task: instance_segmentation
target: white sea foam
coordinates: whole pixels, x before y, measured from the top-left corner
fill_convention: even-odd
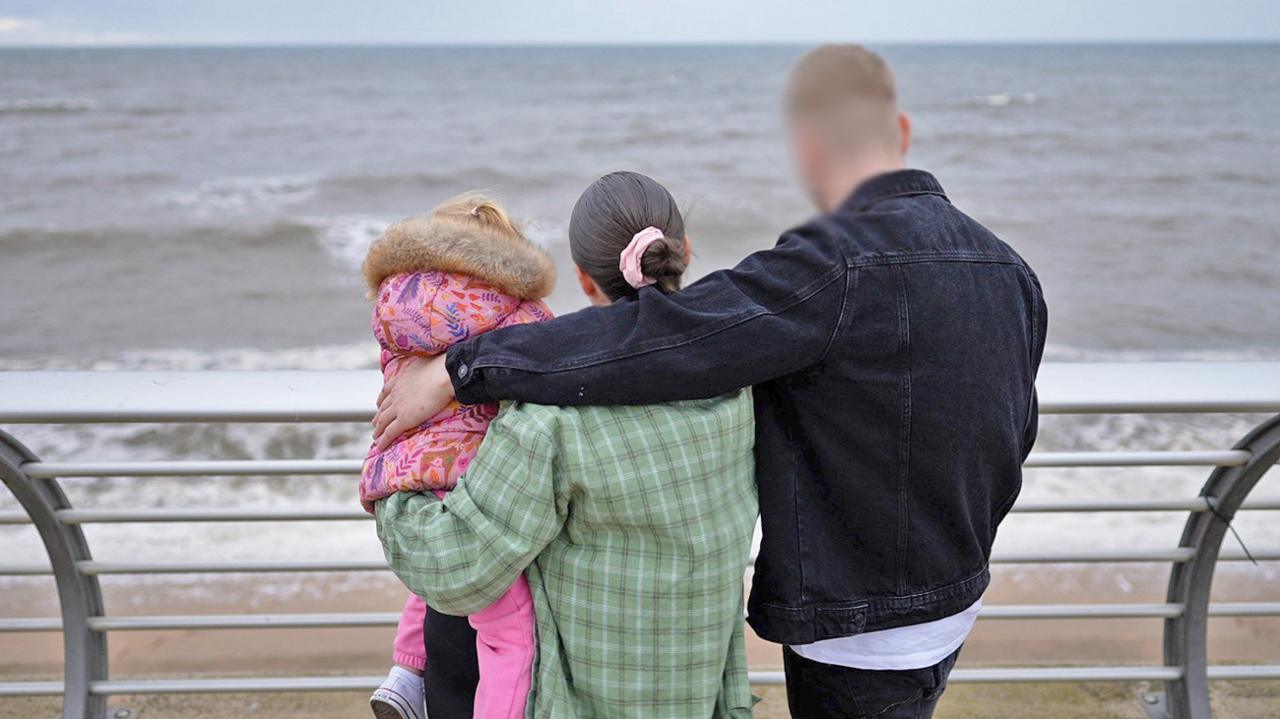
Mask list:
[[[316,192],[317,186],[313,177],[291,176],[276,176],[228,178],[205,182],[191,190],[168,193],[162,198],[172,204],[190,208],[198,215],[218,213],[245,213],[295,204],[311,198]]]
[[[524,221],[522,226],[525,234],[530,240],[544,248],[548,248],[553,245],[567,241],[568,226],[566,222],[535,218]]]
[[[384,217],[365,214],[350,214],[333,216],[316,216],[301,218],[300,223],[315,230],[317,240],[322,248],[345,266],[359,268],[372,242],[382,234],[392,221]],[[522,221],[523,231],[530,240],[544,248],[565,240],[568,226],[563,222],[538,219]]]
[[[372,242],[385,231],[391,222],[384,218],[362,214],[352,214],[329,217],[311,217],[303,219],[303,223],[314,228],[317,234],[317,239],[323,249],[346,266],[359,268]]]
[[[981,106],[996,108],[1018,105],[1035,105],[1039,100],[1038,94],[1029,92],[1024,92],[1020,93],[999,93],[986,95],[975,98],[975,103]]]

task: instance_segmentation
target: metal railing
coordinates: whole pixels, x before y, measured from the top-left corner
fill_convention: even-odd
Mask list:
[[[396,613],[334,613],[111,616],[104,611],[100,575],[253,572],[383,571],[382,561],[267,560],[134,562],[93,560],[81,526],[94,523],[340,521],[368,519],[359,509],[100,509],[71,507],[57,480],[72,477],[288,476],[358,474],[361,460],[238,460],[232,461],[42,462],[11,435],[0,432],[0,476],[23,510],[0,512],[0,524],[34,524],[48,554],[49,565],[0,564],[0,576],[53,576],[59,596],[61,618],[0,618],[0,633],[61,632],[64,640],[64,682],[0,682],[0,696],[63,695],[63,717],[101,718],[106,712],[105,697],[123,694],[340,691],[372,688],[382,680],[375,676],[112,680],[108,671],[107,634],[128,631],[392,626]],[[1280,461],[1280,414],[1262,422],[1232,448],[1198,451],[1039,452],[1027,459],[1026,467],[1212,467],[1198,498],[1021,500],[1014,513],[1184,512],[1188,515],[1180,542],[1163,550],[1056,551],[998,552],[991,561],[1002,564],[1161,562],[1172,565],[1165,603],[987,605],[982,620],[1157,618],[1164,622],[1164,664],[1155,666],[959,668],[951,676],[953,682],[1158,682],[1166,692],[1144,696],[1151,717],[1209,717],[1209,680],[1280,678],[1280,665],[1207,665],[1208,618],[1280,616],[1280,602],[1210,603],[1210,590],[1217,561],[1280,561],[1280,547],[1253,547],[1251,552],[1220,549],[1236,511],[1280,511],[1280,497],[1245,499],[1267,470]],[[316,423],[367,421],[380,378],[369,371],[219,372],[0,372],[0,424],[297,422]],[[1045,365],[1038,383],[1043,414],[1280,413],[1280,363],[1250,363],[1110,363]],[[781,672],[752,672],[753,683],[781,683]]]

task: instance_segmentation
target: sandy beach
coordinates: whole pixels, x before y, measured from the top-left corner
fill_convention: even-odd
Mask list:
[[[240,676],[378,674],[386,670],[392,627],[371,628],[115,632],[109,636],[112,677]],[[258,581],[242,576],[210,576],[182,585],[114,578],[103,584],[109,614],[356,612],[395,612],[403,595],[394,578],[385,575],[313,576]],[[1160,619],[1073,621],[983,620],[966,646],[960,666],[993,666],[1013,664],[1157,664],[1160,660]],[[1143,717],[1136,696],[1150,687],[1145,683],[1072,685],[957,685],[949,691],[937,715],[943,718],[1020,716],[1030,701],[1050,717]],[[1164,569],[1136,567],[1113,572],[1091,566],[1016,570],[1000,567],[986,603],[1162,602]],[[149,717],[221,717],[226,716],[315,717],[365,716],[363,692],[349,693],[167,697],[113,697],[110,704]],[[1215,663],[1275,661],[1280,641],[1280,619],[1217,619],[1211,624],[1210,659]],[[0,658],[0,679],[58,679],[61,669],[60,637],[55,634],[6,634]],[[1238,682],[1221,685],[1215,693],[1219,717],[1274,717],[1280,690],[1275,682]],[[1214,590],[1221,601],[1275,601],[1275,584],[1256,574],[1267,570],[1254,568],[1225,572]],[[27,581],[4,590],[7,616],[49,616],[56,602],[50,581]],[[59,703],[54,698],[0,700],[0,716],[53,716]],[[752,638],[748,653],[753,670],[780,668],[778,647]],[[787,717],[781,688],[757,687],[762,698],[757,717]]]

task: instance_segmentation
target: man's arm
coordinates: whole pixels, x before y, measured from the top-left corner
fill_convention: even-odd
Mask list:
[[[846,268],[828,223],[818,221],[785,236],[775,248],[752,255],[734,268],[714,273],[673,296],[644,290],[637,301],[584,310],[548,323],[485,334],[451,348],[446,364],[458,398],[465,403],[510,399],[556,405],[633,404],[711,397],[781,376],[818,362],[829,344],[841,314],[845,291]]]
[[[1033,292],[1031,298],[1032,326],[1030,334],[1032,339],[1031,356],[1032,378],[1036,378],[1043,355],[1048,327],[1048,309],[1043,297],[1043,290],[1036,274],[1028,267],[1027,272]],[[1024,429],[1023,460],[1026,460],[1034,445],[1038,434],[1038,393],[1033,383],[1031,391],[1028,416]]]
[[[641,404],[712,397],[789,374],[819,362],[829,346],[845,312],[847,265],[839,247],[842,235],[829,221],[819,219],[785,235],[775,248],[751,255],[733,269],[715,272],[673,296],[645,289],[637,301],[583,310],[550,321],[487,333],[452,347],[446,357],[414,362],[383,388],[374,422],[374,435],[380,450],[405,431],[427,420],[456,396],[467,405],[507,398],[551,405],[602,405]]]
[[[466,476],[443,501],[431,493],[398,493],[376,504],[377,530],[390,566],[407,587],[441,612],[462,615],[478,612],[497,600],[550,541],[558,535],[568,507],[558,500],[554,476],[554,444],[549,438],[544,408],[505,408],[491,425],[482,445]]]
[[[483,335],[450,349],[447,365],[458,398],[467,404],[507,398],[547,404],[639,404],[711,397],[785,375],[815,363],[826,350],[844,307],[846,266],[830,234],[838,231],[820,220],[785,236],[777,247],[753,254],[731,270],[718,271],[670,297],[647,289],[638,300],[576,312],[553,321]]]

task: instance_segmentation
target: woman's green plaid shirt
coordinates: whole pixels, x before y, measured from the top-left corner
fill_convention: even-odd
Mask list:
[[[527,716],[566,719],[750,717],[751,705],[743,638],[743,577],[758,509],[753,474],[753,409],[749,390],[718,399],[633,407],[558,407],[505,403],[467,474],[443,502],[430,494],[399,494],[377,503],[377,526],[391,567],[406,585],[442,612],[474,613],[498,599],[525,568],[535,601],[539,653]]]

